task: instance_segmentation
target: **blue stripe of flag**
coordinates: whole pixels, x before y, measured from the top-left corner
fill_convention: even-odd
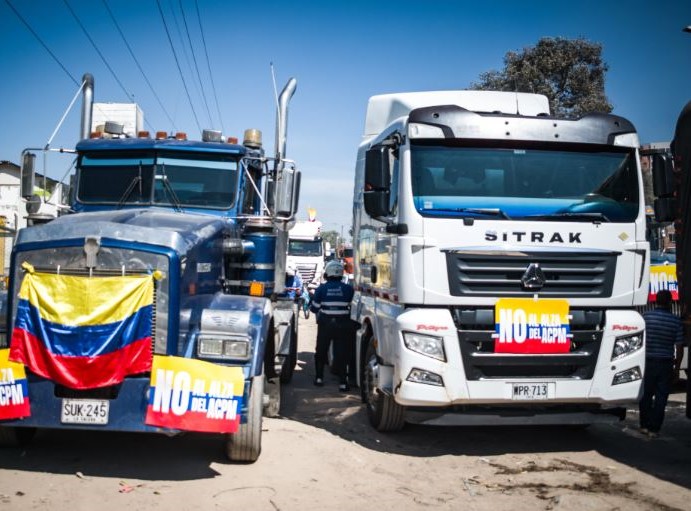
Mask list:
[[[112,353],[135,341],[151,336],[153,306],[149,305],[141,308],[133,315],[121,321],[102,325],[72,326],[67,326],[51,322],[41,318],[38,309],[30,304],[28,300],[20,299],[18,303],[18,311],[15,327],[25,330],[41,340],[52,354],[56,355],[82,357],[90,357]]]

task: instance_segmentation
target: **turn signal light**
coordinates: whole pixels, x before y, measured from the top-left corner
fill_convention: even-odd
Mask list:
[[[263,296],[264,294],[264,284],[260,282],[255,281],[251,281],[253,282],[250,282],[249,291],[249,295],[252,296]]]

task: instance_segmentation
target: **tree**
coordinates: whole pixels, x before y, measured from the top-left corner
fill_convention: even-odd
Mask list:
[[[321,231],[322,239],[330,243],[331,247],[335,249],[339,240],[340,235],[337,231],[333,230]]]
[[[527,47],[519,52],[508,51],[504,58],[505,68],[501,71],[494,70],[482,73],[478,82],[473,82],[470,88],[476,90],[490,90],[524,92],[544,94],[549,100],[552,115],[563,117],[577,117],[590,112],[611,112],[613,107],[609,102],[604,91],[604,78],[608,67],[602,58],[602,45],[582,39],[569,39],[544,37],[533,47]]]

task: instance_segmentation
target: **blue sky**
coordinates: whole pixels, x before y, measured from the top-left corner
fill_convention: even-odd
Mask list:
[[[532,46],[542,37],[582,38],[603,44],[603,58],[609,66],[605,91],[616,113],[633,121],[643,143],[670,140],[680,108],[691,99],[691,35],[681,31],[691,23],[691,0],[510,1],[376,1],[303,1],[159,0],[195,111],[189,101],[155,0],[66,0],[109,65],[104,63],[63,0],[5,0],[0,0],[0,68],[3,72],[0,81],[0,159],[18,163],[23,147],[45,146],[78,89],[73,80],[88,72],[95,76],[95,100],[101,102],[130,102],[130,95],[142,107],[149,130],[186,131],[192,139],[200,136],[195,114],[201,127],[223,128],[228,135],[241,137],[245,128],[261,128],[269,155],[274,149],[275,100],[270,65],[273,61],[279,91],[291,75],[299,81],[289,109],[287,157],[295,160],[304,174],[299,217],[306,218],[307,206],[315,207],[326,228],[347,231],[351,221],[352,179],[357,147],[362,135],[367,99],[374,94],[467,88],[484,71],[503,68],[504,53]],[[79,133],[79,100],[52,141],[52,147],[74,147]],[[104,4],[108,6],[166,111],[159,105],[118,32]],[[9,1],[56,57],[60,65],[7,5]],[[49,161],[49,176],[61,178],[66,164]],[[199,78],[185,32],[185,20],[192,40]],[[207,52],[199,31],[198,5]],[[207,53],[216,94],[207,69]]]

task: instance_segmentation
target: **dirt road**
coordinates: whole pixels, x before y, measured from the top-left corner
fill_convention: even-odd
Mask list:
[[[408,426],[399,434],[380,434],[370,428],[356,389],[345,395],[338,393],[335,378],[322,388],[313,387],[312,353],[316,331],[312,317],[300,324],[300,366],[291,385],[283,388],[281,418],[264,420],[263,451],[258,461],[250,465],[230,465],[224,460],[221,439],[191,434],[174,438],[150,435],[41,431],[26,449],[0,449],[0,510],[102,511],[119,510],[283,510],[414,510],[431,509],[452,510],[686,510],[691,508],[691,420],[685,419],[681,393],[673,395],[661,438],[650,441],[636,432],[637,416],[631,411],[626,421],[614,426],[597,425],[582,431],[559,428],[448,428]]]

